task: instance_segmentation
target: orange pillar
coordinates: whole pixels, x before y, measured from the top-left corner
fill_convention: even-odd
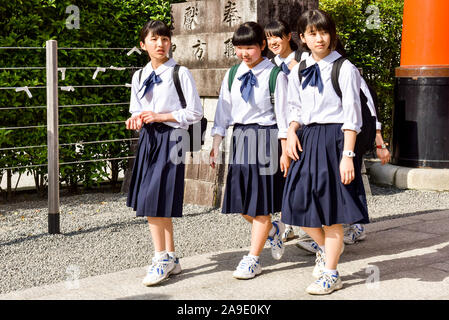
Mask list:
[[[444,65],[449,66],[449,0],[404,0],[402,41],[401,46],[401,66],[435,66]]]
[[[393,117],[393,163],[409,167],[420,167],[449,168],[449,0],[404,0],[403,23],[400,67],[396,69],[395,102]]]

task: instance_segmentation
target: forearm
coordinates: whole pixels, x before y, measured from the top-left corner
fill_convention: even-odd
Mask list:
[[[380,145],[384,144],[384,141],[382,137],[381,130],[376,130],[376,135],[375,139],[376,145]]]
[[[286,147],[287,139],[280,139],[282,151],[283,155],[286,151]]]
[[[344,149],[342,150],[354,151],[356,139],[357,134],[356,131],[350,130],[344,130]]]
[[[213,136],[213,144],[212,142],[213,149],[218,150],[219,147],[223,139],[223,136],[217,134]]]
[[[156,122],[174,122],[178,123],[178,121],[173,117],[172,113],[161,113],[163,114],[158,114],[157,119],[158,117],[158,121]]]

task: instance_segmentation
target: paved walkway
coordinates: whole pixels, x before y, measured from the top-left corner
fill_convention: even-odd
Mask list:
[[[339,264],[339,269],[344,285],[343,289],[327,296],[311,296],[305,293],[305,287],[313,281],[312,274],[314,263],[314,256],[303,252],[294,245],[294,240],[287,243],[284,257],[279,261],[274,261],[271,257],[269,249],[265,249],[261,257],[263,273],[254,279],[245,281],[232,278],[232,273],[242,256],[248,252],[247,248],[181,258],[183,272],[156,287],[146,287],[141,284],[146,268],[136,268],[115,273],[81,279],[77,282],[64,282],[0,295],[0,299],[172,299],[201,300],[205,299],[234,300],[277,299],[282,300],[309,299],[445,299],[449,300],[449,210],[445,210],[378,222],[367,225],[367,240],[354,245],[347,246]]]

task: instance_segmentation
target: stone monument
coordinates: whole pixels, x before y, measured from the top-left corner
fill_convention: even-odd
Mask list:
[[[264,26],[271,20],[281,18],[289,23],[292,30],[296,31],[296,22],[301,13],[306,10],[318,7],[318,0],[274,0],[270,1],[252,0],[202,0],[171,4],[173,33],[172,40],[172,55],[178,64],[188,67],[194,77],[208,123],[205,142],[202,151],[192,154],[188,154],[186,158],[186,180],[184,202],[188,203],[212,206],[220,206],[222,199],[227,167],[225,163],[232,128],[229,128],[227,136],[222,145],[222,162],[215,170],[209,166],[209,153],[213,142],[210,133],[213,123],[218,96],[223,78],[227,70],[234,64],[238,63],[232,43],[233,33],[239,25],[247,21],[254,21]]]

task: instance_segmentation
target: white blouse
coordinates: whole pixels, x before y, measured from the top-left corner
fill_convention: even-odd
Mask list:
[[[169,60],[154,70],[150,62],[143,68],[140,83],[139,82],[139,72],[135,72],[132,79],[132,85],[129,111],[134,116],[146,111],[152,111],[156,113],[171,113],[178,122],[164,122],[165,124],[175,128],[179,128],[188,129],[189,125],[199,121],[203,115],[203,110],[194,80],[189,70],[185,67],[181,66],[179,70],[179,77],[181,86],[186,102],[186,108],[182,107],[172,78],[173,72],[173,68],[177,63],[172,59]],[[162,82],[154,85],[152,89],[143,97],[144,88],[142,88],[144,82],[150,75],[154,71],[159,76]]]
[[[342,65],[339,77],[339,82],[342,93],[342,99],[339,98],[333,88],[331,80],[331,73],[333,62],[341,56],[338,52],[334,51],[318,62],[323,84],[323,90],[320,94],[317,87],[313,87],[309,85],[303,89],[298,76],[299,64],[294,66],[288,77],[288,123],[296,121],[302,125],[307,125],[313,123],[342,123],[342,130],[346,129],[355,131],[359,133],[361,129],[362,123],[360,96],[361,77],[359,71],[350,61],[346,60]],[[306,60],[306,68],[317,63],[311,54]]]
[[[257,84],[254,86],[248,102],[242,98],[240,90],[241,82],[238,78],[250,70],[246,63],[241,63],[238,68],[230,92],[228,87],[229,69],[226,73],[222,83],[218,100],[213,127],[211,131],[212,136],[216,135],[225,136],[227,128],[235,123],[246,124],[257,124],[265,126],[273,125],[277,123],[278,127],[278,138],[286,138],[288,128],[286,115],[287,105],[287,77],[282,71],[278,75],[274,94],[275,104],[274,110],[270,101],[269,82],[270,72],[274,66],[266,57],[265,59],[251,69],[257,80]]]

